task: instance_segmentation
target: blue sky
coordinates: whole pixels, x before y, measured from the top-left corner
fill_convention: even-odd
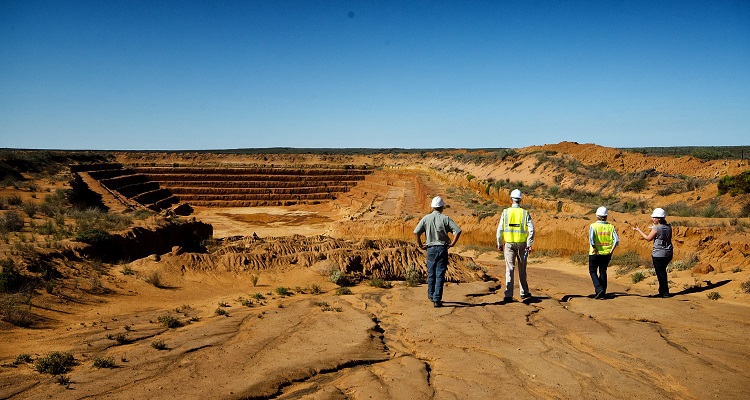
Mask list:
[[[0,0],[0,148],[184,150],[280,147],[449,148],[522,147],[568,140],[614,147],[714,145],[750,145],[750,1],[335,1],[117,1],[68,1]]]

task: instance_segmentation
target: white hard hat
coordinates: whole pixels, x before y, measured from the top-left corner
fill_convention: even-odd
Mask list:
[[[655,208],[651,215],[652,218],[665,218],[666,216],[666,212],[664,209],[660,208]]]
[[[522,198],[522,194],[520,190],[519,189],[515,189],[510,193],[510,197],[513,199],[520,199]]]
[[[606,207],[602,206],[596,210],[596,216],[599,216],[604,217],[608,216],[608,210]]]
[[[444,207],[445,206],[445,202],[443,200],[440,196],[437,196],[433,198],[431,203],[431,207],[434,208]]]

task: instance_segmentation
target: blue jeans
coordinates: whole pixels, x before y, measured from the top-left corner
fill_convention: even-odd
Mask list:
[[[443,287],[448,264],[448,246],[428,246],[426,254],[426,264],[428,272],[427,282],[428,296],[433,302],[437,302],[442,301]]]

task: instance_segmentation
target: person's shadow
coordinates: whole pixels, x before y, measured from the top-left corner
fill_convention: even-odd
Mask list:
[[[670,297],[679,296],[694,293],[698,293],[714,289],[721,286],[725,285],[732,280],[725,280],[713,283],[709,280],[704,282],[707,284],[704,286],[695,286],[684,289],[681,291],[670,294]],[[613,299],[619,297],[642,297],[647,298],[660,297],[657,295],[642,295],[623,292],[612,292],[607,294],[605,299]],[[594,298],[594,294],[586,295],[578,295],[574,294],[572,295],[565,295],[561,298],[560,302],[567,302],[571,299],[576,298]]]
[[[457,308],[464,307],[480,307],[498,305],[503,305],[513,303],[517,303],[530,304],[541,303],[545,299],[550,299],[550,297],[544,296],[532,296],[527,298],[520,301],[516,300],[508,301],[503,300],[492,302],[472,303],[453,301],[443,301],[443,307],[453,307]]]

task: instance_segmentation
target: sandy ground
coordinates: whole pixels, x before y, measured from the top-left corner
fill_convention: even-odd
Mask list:
[[[133,275],[123,276],[114,272],[113,293],[74,304],[65,301],[48,307],[56,322],[47,328],[6,332],[0,349],[5,363],[21,352],[41,356],[55,350],[71,351],[79,365],[66,375],[71,381],[67,388],[48,375],[37,374],[29,364],[2,368],[0,375],[0,398],[217,398],[402,399],[548,398],[635,398],[664,399],[744,398],[750,389],[750,308],[744,303],[711,301],[704,295],[711,287],[665,299],[647,297],[653,292],[631,287],[625,278],[610,278],[611,300],[594,300],[586,267],[560,259],[533,259],[529,266],[529,281],[534,298],[505,304],[497,282],[450,284],[445,288],[445,308],[434,308],[426,298],[426,287],[407,288],[398,283],[391,289],[355,286],[351,295],[334,296],[336,286],[312,270],[263,273],[254,287],[249,276],[218,272],[181,272],[173,267],[181,256],[164,255],[159,262],[143,259],[130,264],[135,272],[162,271],[167,288],[156,288]],[[213,210],[205,216],[218,226],[217,234],[231,236],[243,222],[253,225],[272,216],[274,226],[253,230],[270,235],[298,228],[300,213],[257,209],[226,216],[226,210]],[[468,251],[463,255],[472,256],[498,278],[505,272],[494,251],[478,254]],[[275,287],[303,288],[318,284],[324,294],[296,293],[287,297],[276,295]],[[157,322],[163,315],[172,315],[189,324],[170,330]],[[118,367],[98,370],[91,365],[95,357],[112,357]],[[299,230],[306,232],[325,230],[324,217],[310,212],[316,222]],[[257,292],[266,297],[249,308],[240,303]],[[123,345],[107,337],[123,332],[128,339]],[[151,343],[162,340],[168,349],[156,350]],[[229,316],[215,314],[221,303]],[[225,217],[226,229],[219,223]]]
[[[503,302],[504,264],[493,249],[479,254],[475,247],[458,247],[454,251],[473,258],[498,281],[450,284],[445,287],[444,308],[434,308],[426,297],[426,286],[408,287],[397,281],[389,290],[362,284],[351,288],[352,294],[336,295],[337,286],[314,270],[299,267],[264,271],[256,276],[217,270],[207,272],[181,268],[196,254],[164,255],[158,260],[145,258],[126,265],[107,266],[102,281],[105,293],[80,296],[39,296],[32,310],[42,321],[32,328],[0,328],[0,399],[144,399],[200,398],[217,399],[478,399],[507,397],[517,399],[591,399],[614,398],[661,399],[745,399],[750,391],[750,297],[739,290],[729,271],[701,276],[701,285],[683,290],[694,279],[688,271],[674,276],[676,296],[666,299],[648,297],[656,291],[652,281],[632,284],[628,275],[618,276],[610,268],[609,299],[596,301],[587,268],[562,258],[532,258],[528,267],[532,299]],[[195,217],[214,226],[214,237],[251,236],[254,232],[262,237],[328,234],[335,222],[353,215],[369,221],[423,211],[407,185],[389,184],[377,202],[377,209],[355,213],[332,204],[290,208],[268,207],[234,209],[196,208]],[[71,352],[77,364],[64,374],[68,384],[59,384],[58,378],[36,372],[31,364],[12,365],[17,355],[28,354],[35,360],[55,351]],[[183,325],[170,329],[159,322],[165,315],[178,319]],[[111,358],[115,368],[94,368],[95,358]],[[161,288],[143,281],[155,271],[163,278]],[[713,302],[706,294],[721,289],[723,298]],[[292,295],[280,296],[276,288],[289,287]],[[451,216],[465,213],[456,201]],[[429,189],[443,192],[434,179]],[[126,266],[133,274],[122,274]]]

